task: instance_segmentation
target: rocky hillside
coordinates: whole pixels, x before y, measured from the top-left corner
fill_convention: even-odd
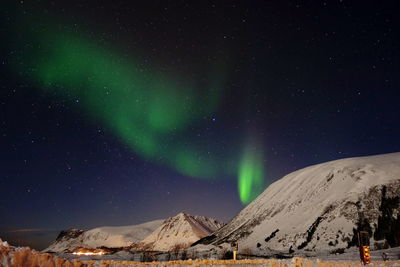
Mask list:
[[[256,199],[251,203],[226,225],[210,236],[195,243],[228,246],[230,242],[238,241],[240,250],[246,250],[254,254],[289,253],[298,252],[343,251],[356,245],[356,238],[355,233],[359,230],[367,230],[370,234],[370,240],[372,248],[383,248],[399,246],[400,242],[400,153],[373,156],[343,159],[317,165],[302,169],[287,175],[271,185]]]

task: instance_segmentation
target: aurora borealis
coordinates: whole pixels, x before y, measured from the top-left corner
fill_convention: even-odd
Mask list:
[[[0,60],[2,82],[0,92],[0,196],[0,238],[19,244],[42,248],[64,228],[91,228],[104,225],[130,225],[172,216],[180,212],[208,216],[227,222],[275,181],[291,172],[307,166],[341,158],[386,153],[399,151],[400,122],[398,112],[399,58],[396,2],[356,4],[348,1],[307,3],[298,1],[265,2],[207,1],[149,1],[137,3],[130,1],[34,1],[5,2],[1,9],[2,56]]]
[[[238,185],[239,195],[242,203],[248,204],[249,203],[258,196],[258,194],[262,192],[265,187],[265,183],[264,179],[265,175],[264,170],[263,155],[260,150],[262,149],[262,145],[258,143],[252,142],[250,141],[246,146],[243,153],[239,168],[238,177]]]
[[[40,50],[28,51],[25,58],[30,58],[24,68],[35,69],[31,73],[31,82],[37,84],[38,88],[48,93],[53,92],[59,92],[61,97],[71,98],[80,103],[81,111],[89,114],[92,119],[99,120],[112,130],[121,140],[129,145],[133,151],[142,157],[168,166],[183,174],[191,177],[212,179],[229,171],[227,166],[229,162],[219,165],[199,147],[187,142],[176,144],[175,140],[180,139],[190,125],[203,116],[209,116],[216,109],[223,85],[218,79],[209,79],[209,83],[203,88],[204,94],[196,94],[195,81],[184,81],[178,78],[174,79],[160,72],[143,71],[138,64],[133,63],[91,42],[68,33],[52,31],[26,34],[34,37]],[[215,75],[222,76],[223,70],[211,66],[210,69],[221,73],[206,74],[206,76]]]

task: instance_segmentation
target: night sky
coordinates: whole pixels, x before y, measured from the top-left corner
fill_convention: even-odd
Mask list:
[[[27,245],[40,249],[46,247],[62,229],[75,228],[87,229],[107,225],[129,225],[172,216],[183,211],[191,214],[209,216],[227,222],[271,183],[297,169],[335,159],[400,151],[400,91],[399,23],[397,1],[168,1],[8,1],[1,5],[0,111],[0,238],[17,245]]]

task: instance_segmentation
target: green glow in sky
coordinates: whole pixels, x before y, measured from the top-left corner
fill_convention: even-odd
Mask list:
[[[248,204],[253,200],[265,189],[264,180],[264,166],[262,154],[260,145],[256,145],[250,142],[251,143],[247,143],[239,165],[238,181],[239,197],[243,204]]]
[[[213,178],[224,169],[223,165],[219,166],[216,160],[206,154],[199,145],[192,144],[187,140],[185,131],[198,120],[213,114],[216,110],[223,85],[220,78],[221,72],[201,75],[208,78],[208,84],[201,88],[196,87],[196,81],[188,81],[181,77],[175,77],[144,67],[140,61],[136,62],[123,58],[109,49],[104,49],[96,44],[76,35],[60,32],[45,31],[35,35],[39,49],[26,52],[26,63],[25,69],[30,69],[29,76],[44,92],[60,94],[84,110],[83,117],[88,115],[90,119],[101,122],[115,133],[123,142],[127,144],[139,155],[144,158],[172,168],[184,175],[202,178]],[[210,66],[210,72],[222,66]]]
[[[35,44],[23,49],[22,64],[16,64],[17,72],[22,73],[47,94],[59,96],[73,103],[84,117],[109,129],[124,143],[128,145],[136,154],[147,160],[170,168],[186,176],[210,179],[233,176],[238,167],[237,159],[227,151],[223,154],[213,155],[202,143],[194,142],[188,136],[193,126],[207,116],[212,116],[217,110],[226,77],[226,64],[215,63],[209,67],[209,73],[201,73],[202,82],[188,79],[171,71],[167,73],[155,70],[143,64],[141,60],[123,57],[113,51],[74,33],[52,30],[47,27],[36,27],[43,30],[26,33],[25,37]],[[263,170],[262,155],[249,145],[245,149],[239,167],[238,184],[240,199],[246,205],[263,190]],[[202,84],[200,89],[198,84]]]

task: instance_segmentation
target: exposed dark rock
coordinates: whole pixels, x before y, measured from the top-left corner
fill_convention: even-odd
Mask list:
[[[56,239],[57,242],[65,237],[70,238],[76,238],[85,232],[83,231],[85,230],[77,229],[71,229],[67,230],[64,230],[60,232]]]
[[[308,245],[308,244],[312,239],[313,235],[316,230],[322,219],[321,215],[320,217],[317,218],[307,231],[307,236],[306,241],[305,241],[297,247],[299,248],[297,249],[302,249]]]
[[[327,182],[331,181],[334,176],[334,175],[335,174],[331,173],[329,174],[328,174],[326,178],[327,178]]]
[[[382,240],[386,239],[390,247],[400,246],[400,217],[398,213],[400,209],[400,197],[396,196],[391,198],[387,196],[387,190],[386,186],[383,186],[382,191],[382,196],[380,208],[381,214],[378,219],[378,223],[374,235],[374,240]]]
[[[358,246],[358,232],[363,231],[367,231],[370,237],[372,234],[372,230],[369,221],[365,218],[361,216],[360,216],[359,220],[357,223],[357,228],[353,228],[353,237],[352,239],[348,244],[347,248],[349,248],[353,246]]]
[[[222,259],[228,260],[226,259],[232,259],[233,257],[233,252],[229,250],[223,253],[225,254],[222,255]]]
[[[280,232],[279,231],[279,229],[276,229],[275,231],[270,234],[270,236],[268,236],[265,240],[265,242],[267,242],[271,240],[271,239],[275,237],[276,233]]]
[[[336,249],[331,251],[330,254],[343,254],[345,252],[345,248],[338,248]]]

